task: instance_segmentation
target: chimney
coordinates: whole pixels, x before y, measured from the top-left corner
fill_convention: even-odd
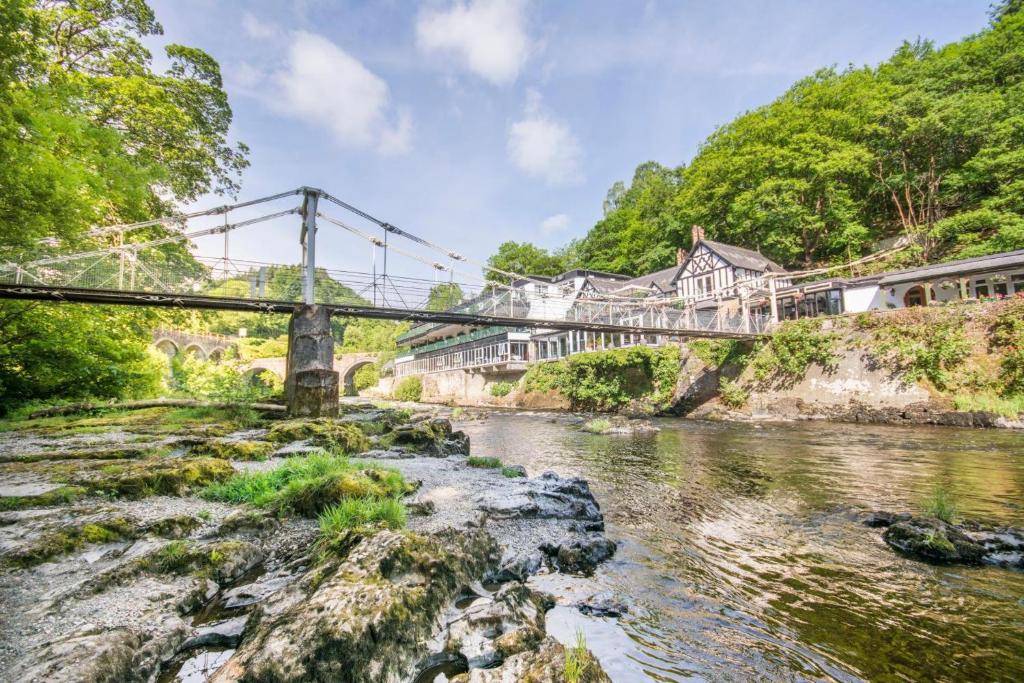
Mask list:
[[[677,248],[676,255],[676,266],[682,266],[684,259],[685,261],[686,251],[681,248]]]
[[[704,227],[697,225],[692,225],[692,244],[696,245],[695,244],[699,241],[704,239]]]

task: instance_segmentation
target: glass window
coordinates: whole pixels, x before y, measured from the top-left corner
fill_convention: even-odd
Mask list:
[[[1006,282],[999,282],[997,283],[993,283],[993,290],[996,295],[1001,295],[1005,296],[1008,292],[1008,286]]]
[[[985,297],[989,296],[989,289],[987,285],[982,283],[984,281],[980,281],[975,284],[975,297]]]
[[[1011,276],[1012,285],[1014,293],[1024,292],[1024,274],[1018,274]]]

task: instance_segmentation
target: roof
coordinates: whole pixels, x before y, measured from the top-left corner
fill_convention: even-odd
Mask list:
[[[1024,266],[1024,250],[1003,253],[964,259],[886,273],[879,279],[879,284],[885,286],[915,280],[957,275],[967,272],[980,272],[1003,269],[1016,266]]]
[[[784,268],[759,252],[745,248],[705,239],[701,239],[691,250],[683,264],[675,269],[676,273],[671,282],[677,281],[680,277],[682,270],[695,252],[701,243],[733,266],[760,272],[785,272]]]

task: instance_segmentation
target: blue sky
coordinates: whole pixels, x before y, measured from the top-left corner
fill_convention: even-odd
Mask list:
[[[345,0],[151,0],[166,35],[149,43],[158,58],[161,44],[175,41],[204,49],[220,61],[235,117],[232,136],[250,145],[252,166],[244,173],[241,200],[303,185],[318,186],[382,218],[482,261],[505,239],[526,240],[551,248],[584,234],[600,216],[602,199],[613,182],[630,178],[636,165],[649,159],[673,166],[689,160],[715,127],[780,95],[793,81],[821,67],[874,64],[887,58],[904,39],[928,38],[942,45],[984,28],[990,0],[722,1],[617,1],[465,0],[352,2]],[[268,262],[297,262],[298,218],[290,217],[231,238],[233,256]],[[332,267],[366,269],[370,246],[326,226],[320,232],[320,262]],[[391,263],[409,274],[425,275],[430,268],[395,257]],[[200,253],[219,255],[219,241],[204,240]],[[199,206],[223,203],[223,198],[205,198]]]

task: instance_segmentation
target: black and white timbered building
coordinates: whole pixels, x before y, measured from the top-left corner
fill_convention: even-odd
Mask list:
[[[784,274],[785,270],[778,264],[756,251],[705,239],[703,228],[694,225],[692,249],[682,261],[673,279],[676,295],[692,302],[740,296],[742,287],[749,293],[767,287],[766,274],[773,273]],[[788,286],[791,282],[783,277],[776,277],[776,283],[778,287]]]

